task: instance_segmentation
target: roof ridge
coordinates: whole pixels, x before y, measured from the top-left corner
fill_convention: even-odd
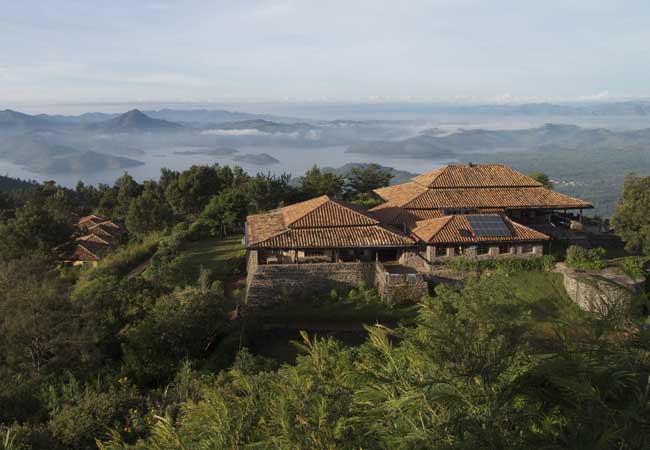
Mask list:
[[[306,216],[319,208],[331,200],[329,195],[324,195],[316,197],[310,199],[280,208],[281,213],[286,226],[288,227],[294,223],[300,220]],[[317,203],[317,201],[321,201],[321,203],[294,217],[287,218],[287,214],[289,214],[294,211],[299,210],[300,206],[304,206],[306,204]]]
[[[360,206],[350,202],[340,199],[334,197],[330,197],[329,201],[341,207],[346,208],[350,210],[356,214],[372,220],[379,224],[380,221],[366,210]],[[320,208],[327,204],[327,202],[317,208],[316,209]]]

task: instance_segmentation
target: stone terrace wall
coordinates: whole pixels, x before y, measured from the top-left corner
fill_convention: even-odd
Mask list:
[[[645,288],[645,276],[638,279],[632,279],[617,268],[612,267],[599,271],[581,271],[572,269],[560,262],[555,270],[563,274],[565,288],[568,294],[581,309],[603,316],[614,314],[619,314],[622,319],[628,314],[633,297],[644,292]]]
[[[364,282],[370,285],[374,284],[375,263],[323,263],[279,265],[249,265],[249,280],[246,307],[251,308],[265,306],[282,301],[286,297],[291,297],[321,294],[326,293],[334,289],[348,290],[355,287]]]

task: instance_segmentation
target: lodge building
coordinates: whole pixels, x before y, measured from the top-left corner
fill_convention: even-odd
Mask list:
[[[498,164],[471,165],[449,165],[415,177],[406,183],[378,189],[374,192],[385,202],[370,210],[327,196],[319,197],[263,214],[250,215],[247,219],[245,240],[248,266],[247,302],[250,307],[282,294],[320,292],[339,287],[353,287],[362,282],[377,286],[382,295],[389,295],[396,289],[409,289],[424,292],[428,275],[442,262],[459,257],[475,259],[502,258],[525,258],[542,256],[558,226],[554,224],[554,217],[568,217],[568,211],[577,211],[576,224],[580,223],[583,209],[592,208],[590,203],[547,189],[541,183],[506,166]]]
[[[73,240],[69,242],[62,256],[64,263],[74,266],[89,266],[96,267],[100,260],[115,249],[116,245],[122,240],[126,234],[125,228],[120,224],[95,214],[79,218],[75,226],[76,230]]]

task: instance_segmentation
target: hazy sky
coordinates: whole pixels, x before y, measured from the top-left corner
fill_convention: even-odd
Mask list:
[[[447,0],[193,1],[133,0],[126,1],[62,0],[50,1],[0,0],[0,98],[5,105],[56,102],[185,101],[370,101],[401,100],[424,101],[465,99],[485,101],[573,100],[583,98],[650,97],[650,1],[554,0]]]

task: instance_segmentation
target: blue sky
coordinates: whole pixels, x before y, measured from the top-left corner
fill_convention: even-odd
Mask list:
[[[153,0],[122,1],[62,0],[52,1],[0,0],[0,96],[7,105],[155,101],[169,102],[292,101],[364,102],[369,101],[471,101],[484,102],[638,98],[650,96],[650,1],[549,0],[543,1],[412,0],[228,1],[175,1]]]

